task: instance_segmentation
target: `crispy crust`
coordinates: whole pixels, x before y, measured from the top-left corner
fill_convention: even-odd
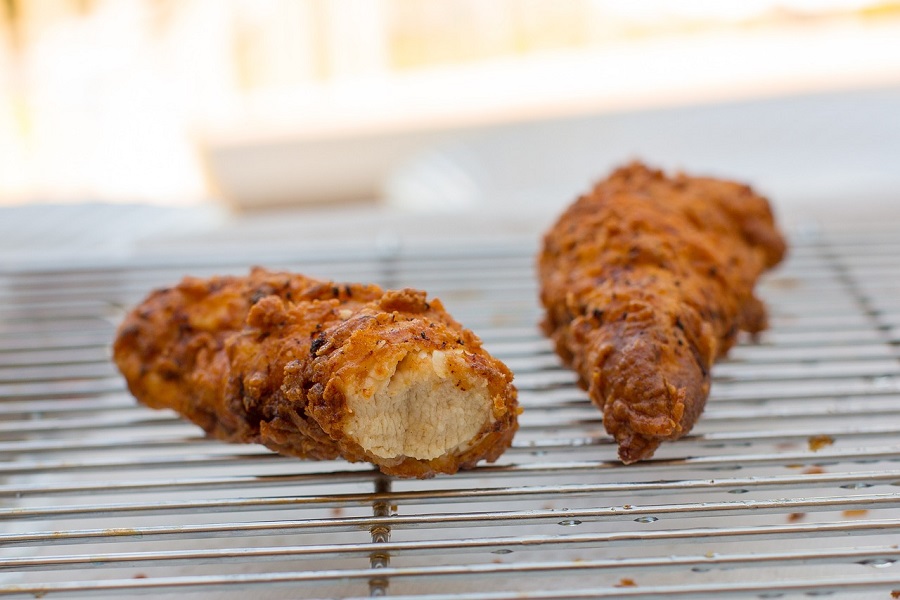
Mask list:
[[[517,427],[518,405],[510,371],[482,348],[479,338],[451,318],[437,299],[427,301],[425,293],[417,290],[384,291],[376,286],[338,284],[256,268],[246,277],[185,278],[177,287],[156,291],[124,318],[114,345],[114,358],[135,398],[150,407],[174,409],[215,437],[227,441],[260,443],[280,453],[307,459],[344,459],[371,462],[389,475],[423,478],[473,467],[480,460],[494,461],[510,444]],[[382,458],[362,448],[346,430],[350,418],[346,390],[356,390],[368,374],[407,352],[453,351],[454,376],[458,382],[477,381],[488,391],[489,415],[473,438],[428,461],[402,456]]]
[[[775,225],[768,201],[743,184],[679,174],[671,178],[638,162],[617,170],[569,207],[546,235],[538,261],[542,303],[547,310],[542,329],[554,340],[559,354],[579,375],[593,402],[603,410],[605,428],[618,441],[620,459],[627,464],[650,457],[663,440],[674,440],[688,433],[702,412],[709,392],[711,364],[732,346],[740,329],[757,333],[767,326],[764,306],[752,293],[759,275],[781,261],[787,246]]]

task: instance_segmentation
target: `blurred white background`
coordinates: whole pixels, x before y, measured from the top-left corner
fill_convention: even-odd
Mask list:
[[[112,203],[194,208],[159,221],[171,232],[197,221],[218,226],[236,217],[235,209],[278,209],[322,216],[324,209],[370,221],[385,212],[507,216],[542,223],[612,166],[637,157],[656,165],[746,180],[772,196],[780,213],[804,216],[829,210],[860,215],[860,202],[875,213],[895,210],[900,186],[900,14],[900,2],[854,0],[746,0],[742,2],[628,0],[3,0],[0,45],[0,204],[38,206]]]

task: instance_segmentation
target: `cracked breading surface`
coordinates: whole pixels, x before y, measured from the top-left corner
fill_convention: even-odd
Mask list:
[[[114,346],[114,358],[136,399],[154,408],[172,408],[221,440],[259,443],[284,454],[311,459],[344,459],[371,462],[386,473],[403,477],[426,477],[472,467],[481,460],[494,461],[512,442],[519,410],[511,372],[484,350],[478,337],[451,318],[439,301],[418,290],[385,291],[375,286],[340,284],[256,268],[247,277],[186,278],[175,287],[156,291],[128,314],[120,327]]]

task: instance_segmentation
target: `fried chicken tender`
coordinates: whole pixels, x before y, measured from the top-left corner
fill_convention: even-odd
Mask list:
[[[680,174],[669,178],[662,172],[636,163],[620,168],[569,207],[546,234],[538,260],[542,302],[546,310],[542,326],[565,363],[575,370],[594,403],[602,410],[605,430],[617,440],[620,459],[627,464],[651,457],[662,441],[677,439],[689,432],[702,412],[710,390],[710,368],[734,344],[739,330],[757,333],[766,327],[766,310],[752,292],[759,275],[782,260],[787,245],[775,225],[768,201],[743,184]]]
[[[280,453],[307,459],[344,459],[371,462],[388,475],[423,478],[473,467],[480,460],[494,461],[508,447],[517,428],[518,403],[511,372],[484,350],[478,337],[451,318],[437,299],[427,300],[425,292],[409,289],[387,292],[374,285],[344,285],[255,268],[247,277],[186,278],[175,287],[156,291],[125,317],[114,344],[114,358],[134,397],[152,408],[171,408],[203,428],[209,435],[226,441],[260,443]]]

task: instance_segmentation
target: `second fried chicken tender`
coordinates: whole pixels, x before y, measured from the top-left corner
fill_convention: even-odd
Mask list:
[[[620,459],[627,464],[650,457],[662,441],[677,439],[690,431],[703,409],[710,390],[710,369],[717,358],[724,356],[735,341],[738,331],[758,332],[766,327],[766,311],[752,291],[759,276],[782,259],[787,245],[775,225],[768,201],[743,184],[680,174],[673,177],[639,163],[620,168],[569,207],[546,234],[539,260],[541,299],[547,311],[543,325],[564,361],[576,371],[594,403],[602,409],[604,427],[618,442]]]
[[[343,459],[370,462],[389,475],[422,478],[472,467],[480,460],[494,461],[509,445],[517,427],[518,404],[510,370],[484,350],[479,339],[449,316],[439,301],[418,290],[385,291],[374,285],[345,285],[256,268],[246,277],[185,278],[178,286],[153,293],[124,319],[114,345],[114,357],[132,392],[142,403],[155,408],[172,408],[214,436],[227,441],[260,443],[282,454],[311,459]]]

